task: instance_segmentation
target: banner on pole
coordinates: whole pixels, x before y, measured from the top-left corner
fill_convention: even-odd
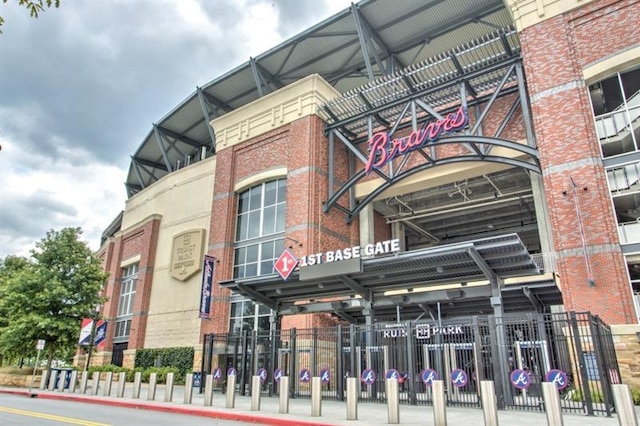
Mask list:
[[[81,330],[79,340],[79,345],[89,345],[90,343],[91,336],[94,320],[89,318],[83,318],[82,321]],[[107,323],[105,320],[98,320],[96,324],[94,339],[94,345],[100,349],[104,346],[106,337]]]
[[[210,311],[211,293],[214,269],[215,259],[214,257],[205,255],[204,260],[202,282],[200,296],[199,318],[204,319],[210,319]]]

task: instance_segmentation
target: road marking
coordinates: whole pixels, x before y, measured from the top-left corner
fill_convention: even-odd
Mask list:
[[[21,415],[45,419],[59,421],[65,423],[87,426],[109,426],[109,424],[94,422],[85,420],[59,416],[37,412],[22,410],[6,407],[0,406],[0,412],[4,412],[8,413]]]

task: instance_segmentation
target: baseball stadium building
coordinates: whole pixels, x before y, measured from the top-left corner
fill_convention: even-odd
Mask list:
[[[132,366],[140,349],[188,347],[194,350],[194,370],[208,373],[220,367],[238,367],[241,382],[261,368],[294,376],[326,369],[334,379],[326,387],[342,398],[344,377],[372,368],[379,381],[362,385],[377,399],[376,384],[399,371],[405,379],[406,402],[427,401],[425,370],[447,377],[462,370],[467,380],[452,384],[449,400],[474,403],[475,380],[493,378],[503,405],[515,404],[523,394],[508,381],[511,370],[529,371],[533,385],[559,369],[579,391],[596,385],[607,401],[609,383],[640,384],[640,366],[633,354],[639,348],[640,237],[640,3],[636,0],[363,0],[200,87],[155,123],[132,156],[126,182],[128,198],[124,210],[103,233],[100,255],[109,274],[101,315],[108,321],[106,344],[92,358],[93,363]],[[304,396],[304,380],[292,390]]]

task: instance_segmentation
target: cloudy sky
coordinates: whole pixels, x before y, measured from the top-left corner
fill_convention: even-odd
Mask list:
[[[59,8],[46,9],[37,19],[30,18],[27,10],[18,6],[18,0],[0,3],[0,14],[5,20],[0,37],[0,252],[0,259],[10,254],[26,255],[48,230],[79,226],[84,230],[83,238],[94,249],[98,249],[100,234],[123,208],[126,195],[124,184],[130,158],[152,125],[195,90],[196,86],[204,84],[350,5],[349,0],[128,0],[62,0]]]

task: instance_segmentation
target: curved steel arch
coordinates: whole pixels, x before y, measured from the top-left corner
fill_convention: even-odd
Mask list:
[[[415,152],[420,153],[425,157],[426,162],[398,174],[390,176],[386,175],[380,170],[375,170],[380,174],[384,175],[382,184],[364,198],[348,208],[338,204],[338,200],[348,191],[354,188],[357,183],[366,177],[364,169],[357,172],[336,191],[323,206],[325,214],[332,207],[338,208],[347,214],[347,223],[351,222],[356,215],[367,205],[388,189],[399,182],[419,172],[438,166],[449,164],[465,162],[488,162],[504,164],[516,167],[520,167],[536,173],[542,173],[537,149],[523,144],[503,139],[479,136],[454,136],[443,138],[433,142],[422,148],[410,152],[405,155],[410,155]],[[430,157],[424,150],[440,145],[451,145],[453,144],[465,144],[470,151],[470,155],[461,155],[439,159]],[[530,161],[501,156],[490,155],[490,151],[494,147],[501,147],[520,152],[526,155]],[[476,145],[481,143],[481,147]]]

